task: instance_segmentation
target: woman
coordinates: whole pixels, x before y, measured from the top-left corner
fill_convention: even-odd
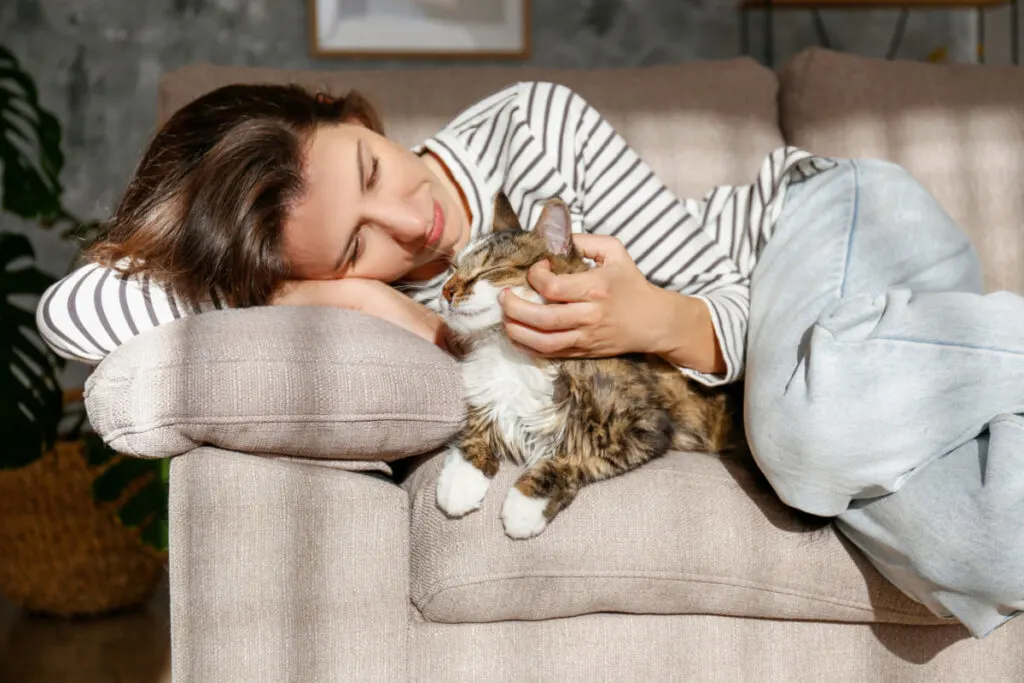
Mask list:
[[[941,616],[956,617],[979,638],[1024,608],[1024,424],[1014,413],[1024,407],[1019,381],[1024,321],[1020,298],[982,295],[977,259],[963,233],[910,175],[890,163],[823,159],[790,147],[772,152],[750,186],[716,188],[701,201],[677,200],[591,106],[566,87],[521,82],[469,107],[442,131],[410,151],[385,138],[375,113],[356,93],[336,100],[280,86],[229,86],[183,107],[155,136],[114,216],[108,238],[88,252],[91,261],[46,292],[37,312],[40,328],[55,352],[94,363],[127,338],[175,318],[212,308],[268,304],[329,305],[362,310],[443,344],[443,325],[431,309],[455,255],[491,225],[494,195],[505,191],[524,226],[532,223],[545,199],[558,195],[571,208],[577,245],[600,265],[588,273],[556,276],[541,263],[530,272],[530,282],[550,303],[541,306],[507,294],[502,302],[509,336],[540,355],[589,357],[630,352],[657,353],[708,386],[747,379],[747,432],[757,462],[787,505],[832,518],[894,584]]]

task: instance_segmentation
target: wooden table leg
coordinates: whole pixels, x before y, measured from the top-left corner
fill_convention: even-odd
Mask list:
[[[1014,65],[1019,65],[1020,61],[1019,36],[1020,27],[1019,20],[1019,13],[1018,0],[1010,0],[1011,40],[1011,60]]]
[[[895,59],[903,40],[909,16],[909,9],[903,8],[900,13],[889,48],[886,54],[886,59],[891,60]]]
[[[739,38],[740,46],[740,53],[746,56],[750,56],[749,33],[749,23],[748,10],[744,7],[740,7],[740,14]]]
[[[985,28],[985,15],[983,7],[978,7],[976,11],[977,12],[978,40],[978,51],[977,55],[979,64],[984,64],[986,61]]]
[[[821,13],[817,8],[812,8],[812,16],[819,45],[826,49],[831,49],[832,47],[831,41],[824,23]]]

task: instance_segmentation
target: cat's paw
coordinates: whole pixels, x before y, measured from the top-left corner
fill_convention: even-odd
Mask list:
[[[516,487],[512,487],[504,501],[501,516],[505,531],[508,536],[515,539],[527,539],[539,535],[546,528],[548,521],[544,514],[548,502],[547,498],[535,498],[529,497],[520,492]]]
[[[482,472],[466,460],[460,448],[451,445],[448,450],[436,487],[436,501],[439,508],[450,517],[457,518],[479,508],[490,485],[490,479]]]

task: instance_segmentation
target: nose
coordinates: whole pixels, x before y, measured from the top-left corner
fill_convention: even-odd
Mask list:
[[[412,242],[423,239],[427,234],[432,216],[431,214],[419,208],[418,204],[409,199],[402,201],[387,200],[383,199],[375,204],[372,209],[372,218],[374,223],[385,229],[392,238],[400,242]]]
[[[456,278],[453,277],[446,281],[442,289],[442,297],[449,303],[451,303],[455,295],[458,285]]]

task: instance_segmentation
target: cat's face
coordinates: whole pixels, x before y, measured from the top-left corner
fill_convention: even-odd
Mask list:
[[[495,231],[468,246],[455,262],[456,270],[443,287],[439,302],[441,311],[449,328],[457,335],[468,336],[502,325],[502,311],[497,299],[500,292],[506,287],[522,298],[540,303],[545,300],[528,285],[527,274],[530,267],[547,258],[554,273],[576,272],[587,269],[587,265],[572,244],[570,219],[567,207],[558,200],[549,201],[532,231],[522,230],[502,194],[496,201]]]

